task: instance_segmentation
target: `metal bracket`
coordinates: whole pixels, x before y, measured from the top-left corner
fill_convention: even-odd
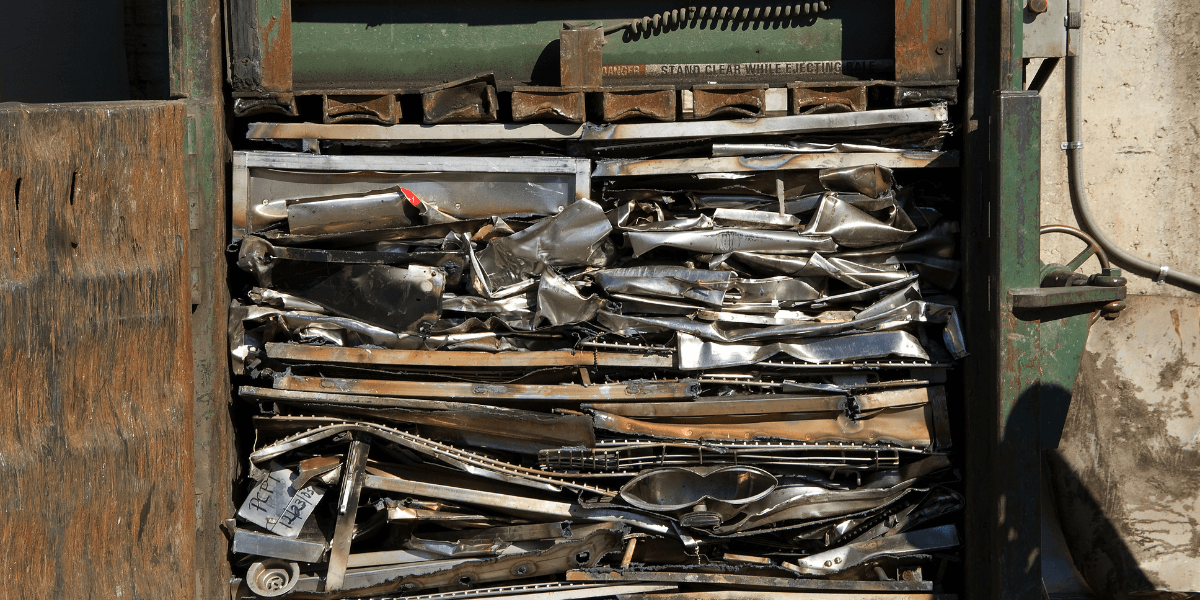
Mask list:
[[[1167,275],[1169,271],[1169,266],[1165,265],[1161,265],[1157,276],[1155,280],[1154,280],[1157,285],[1165,285]]]
[[[1075,149],[1075,150],[1082,149],[1083,145],[1083,141],[1074,141],[1072,142],[1062,142],[1060,146],[1062,150]]]
[[[1081,29],[1082,21],[1082,13],[1078,11],[1068,12],[1068,13],[1065,19],[1065,25],[1067,29]]]
[[[1124,299],[1126,295],[1126,287],[1078,286],[1069,287],[1039,288],[1025,288],[1011,289],[1009,293],[1012,299],[1013,308],[1037,309],[1092,304],[1106,304]]]

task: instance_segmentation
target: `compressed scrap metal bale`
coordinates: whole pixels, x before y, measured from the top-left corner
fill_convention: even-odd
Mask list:
[[[237,595],[306,598],[412,595],[495,586],[479,594],[544,593],[564,599],[633,594],[665,599],[731,588],[738,599],[811,592],[932,592],[930,555],[954,552],[959,533],[942,518],[963,506],[950,463],[949,413],[958,405],[943,385],[944,371],[967,352],[954,298],[956,226],[888,168],[873,164],[805,171],[765,169],[731,179],[695,176],[686,165],[663,163],[685,171],[624,183],[596,169],[597,185],[551,214],[528,211],[528,198],[498,199],[489,218],[462,220],[420,200],[409,188],[287,201],[264,229],[242,239],[238,263],[258,283],[236,303],[229,326],[235,368],[249,378],[238,394],[252,411],[255,434],[246,494],[233,529],[233,552],[248,561]],[[748,144],[714,143],[714,153],[790,152],[879,153],[895,149],[847,142],[811,143],[781,137]]]

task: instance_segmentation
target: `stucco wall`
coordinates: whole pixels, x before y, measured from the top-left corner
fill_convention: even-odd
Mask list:
[[[1129,307],[1118,321],[1096,323],[1089,339],[1066,431],[1052,463],[1066,533],[1077,562],[1095,591],[1109,598],[1147,590],[1200,591],[1200,389],[1200,296],[1190,290],[1154,284],[1150,279],[1129,273]],[[1200,146],[1200,3],[1193,0],[1086,0],[1083,19],[1084,95],[1084,172],[1092,210],[1110,237],[1144,259],[1200,274],[1200,205],[1195,182]],[[1043,90],[1042,223],[1075,224],[1066,181],[1064,110],[1064,70],[1061,65]],[[1058,235],[1043,238],[1043,261],[1065,261],[1081,249],[1079,242]],[[1095,260],[1084,269],[1096,272]]]

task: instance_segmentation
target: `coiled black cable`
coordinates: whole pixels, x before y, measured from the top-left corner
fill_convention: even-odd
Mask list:
[[[633,34],[642,34],[678,26],[683,26],[692,21],[729,21],[733,22],[777,20],[810,17],[829,11],[833,0],[819,0],[771,7],[707,6],[679,8],[648,16],[606,29],[609,33],[621,29],[628,28]]]

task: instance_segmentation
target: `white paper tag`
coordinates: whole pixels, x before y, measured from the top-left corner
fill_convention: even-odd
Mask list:
[[[271,533],[291,538],[297,538],[302,527],[324,495],[324,489],[310,484],[297,491],[292,484],[298,478],[298,474],[288,469],[279,469],[272,472],[253,489],[239,510],[238,515],[249,522],[259,525]]]

